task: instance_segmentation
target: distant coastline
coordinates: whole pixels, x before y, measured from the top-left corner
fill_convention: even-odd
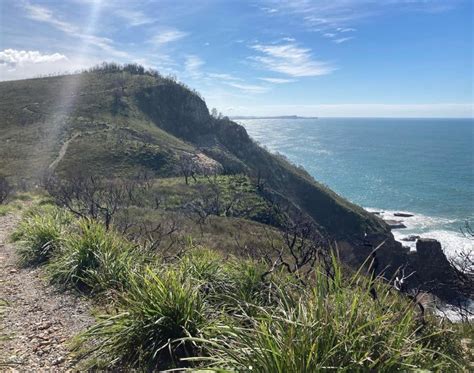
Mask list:
[[[288,115],[284,116],[235,116],[229,117],[234,120],[251,119],[318,119],[318,117],[306,117],[294,115]]]

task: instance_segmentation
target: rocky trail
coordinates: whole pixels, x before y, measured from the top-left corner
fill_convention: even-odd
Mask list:
[[[71,370],[74,363],[68,352],[68,343],[71,337],[91,324],[93,320],[89,313],[89,305],[87,301],[69,293],[59,292],[47,283],[43,268],[20,268],[17,263],[17,259],[14,244],[9,242],[9,237],[19,219],[17,215],[9,214],[0,218],[0,299],[8,302],[8,306],[0,320],[0,333],[8,336],[7,340],[0,342],[0,371],[13,372],[62,372]],[[7,367],[3,366],[7,362]]]

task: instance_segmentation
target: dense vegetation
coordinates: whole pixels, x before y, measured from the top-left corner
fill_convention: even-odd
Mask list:
[[[269,274],[267,261],[228,255],[188,242],[172,255],[157,248],[151,251],[136,241],[131,241],[111,227],[107,230],[102,222],[88,218],[74,218],[66,211],[47,203],[29,209],[14,235],[22,253],[28,252],[31,259],[23,264],[41,263],[45,265],[51,281],[59,286],[74,289],[95,299],[100,310],[97,323],[76,338],[74,350],[84,368],[116,367],[158,370],[182,367],[220,371],[301,372],[341,369],[347,371],[407,371],[421,369],[448,371],[462,371],[467,363],[460,336],[453,327],[433,316],[421,317],[415,304],[382,281],[342,267],[335,255],[331,256],[329,262],[318,261],[312,270],[304,275],[288,272],[283,265]],[[47,258],[43,240],[49,240]]]

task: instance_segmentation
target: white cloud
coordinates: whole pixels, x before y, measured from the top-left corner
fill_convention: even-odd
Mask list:
[[[118,9],[113,13],[117,16],[127,21],[130,26],[140,26],[148,24],[154,23],[154,19],[151,18],[146,15],[142,12],[137,10],[125,9]]]
[[[222,73],[208,73],[207,75],[211,78],[229,81],[240,81],[243,80],[230,74]]]
[[[152,43],[159,46],[163,45],[180,40],[188,35],[188,33],[179,30],[173,29],[169,29],[171,30],[165,30],[159,33],[151,39]]]
[[[323,61],[315,60],[312,58],[310,49],[299,47],[295,44],[288,43],[283,45],[267,45],[257,44],[252,46],[253,49],[262,53],[264,55],[249,57],[258,63],[263,67],[269,70],[285,74],[294,77],[316,76],[329,74],[336,69],[328,63]]]
[[[354,28],[343,28],[339,27],[338,26],[337,31],[341,33],[351,32],[355,32],[357,30]]]
[[[6,49],[0,52],[0,80],[13,80],[37,77],[43,75],[71,73],[77,71],[79,71],[98,63],[99,61],[91,58],[86,65],[80,58],[68,57],[59,53],[48,54],[37,51],[26,51],[10,49]]]
[[[187,55],[185,61],[185,73],[189,76],[193,78],[198,78],[202,76],[201,67],[205,64],[203,60],[199,57],[195,55]]]
[[[26,14],[28,18],[41,22],[47,23],[66,33],[72,33],[78,30],[72,25],[66,22],[60,20],[55,17],[52,11],[47,8],[37,5],[33,5],[28,3],[24,3],[24,9],[26,10]]]
[[[340,38],[333,40],[335,43],[340,44],[350,40],[354,39],[354,37],[342,37],[344,38]]]
[[[0,52],[0,65],[6,65],[11,68],[15,68],[19,65],[31,64],[48,63],[52,63],[60,61],[67,61],[68,59],[65,55],[57,53],[51,54],[43,54],[38,51],[29,51],[9,49],[6,49]]]
[[[323,36],[330,38],[332,38],[336,36],[336,34],[334,33],[324,33]]]
[[[277,8],[264,7],[260,8],[260,9],[266,13],[271,14],[277,13],[278,11],[278,9]]]
[[[230,86],[251,94],[255,94],[264,93],[268,91],[268,87],[261,86],[257,85],[253,85],[240,83],[230,82],[225,83]]]
[[[67,34],[72,37],[76,37],[82,39],[85,47],[92,45],[108,53],[109,55],[120,58],[125,58],[129,57],[128,53],[119,50],[115,48],[111,39],[82,32],[82,29],[71,23],[62,20],[55,16],[51,10],[45,7],[28,3],[24,3],[23,6],[26,12],[26,16],[29,18],[39,22],[46,23]]]
[[[283,84],[293,82],[297,81],[295,79],[291,79],[275,78],[259,78],[260,80],[271,83],[278,84]]]

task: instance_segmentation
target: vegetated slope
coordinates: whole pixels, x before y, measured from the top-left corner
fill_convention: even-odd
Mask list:
[[[109,176],[126,176],[142,171],[150,171],[158,177],[180,176],[180,158],[184,155],[200,155],[194,160],[206,167],[229,174],[244,173],[256,180],[261,180],[270,199],[302,210],[314,219],[322,232],[339,241],[362,242],[364,235],[393,241],[389,230],[383,221],[348,201],[314,180],[306,171],[291,164],[281,157],[270,153],[255,143],[242,126],[226,118],[218,119],[212,117],[203,99],[195,92],[171,79],[154,74],[99,70],[80,74],[0,83],[0,171],[13,179],[38,180],[46,169],[54,168],[61,173],[93,172]]]

